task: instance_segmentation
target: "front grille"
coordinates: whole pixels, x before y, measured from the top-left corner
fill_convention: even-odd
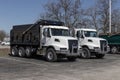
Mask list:
[[[107,42],[104,40],[100,40],[100,45],[101,51],[107,51]]]
[[[76,40],[68,40],[68,44],[70,53],[77,53],[78,49],[78,41]]]

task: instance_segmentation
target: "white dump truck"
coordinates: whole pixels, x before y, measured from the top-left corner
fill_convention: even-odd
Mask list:
[[[45,56],[46,60],[49,61],[54,62],[52,61],[57,61],[58,58],[66,58],[71,61],[75,61],[78,55],[79,55],[79,51],[78,42],[77,38],[71,37],[70,34],[69,28],[64,26],[63,24],[65,23],[61,22],[45,20],[42,20],[38,21],[34,24],[19,25],[13,26],[13,29],[11,30],[10,39],[11,55],[16,56],[25,57],[29,57],[38,52],[42,55]]]
[[[79,41],[80,44],[78,45],[82,47],[82,51],[84,52],[80,53],[81,57],[86,58],[90,58],[92,56],[96,56],[98,58],[103,58],[105,55],[109,50],[108,42],[104,39],[98,37],[97,35],[97,31],[94,29],[88,29],[82,28],[78,29],[74,29],[75,33],[74,31],[75,35],[75,37],[77,37]]]

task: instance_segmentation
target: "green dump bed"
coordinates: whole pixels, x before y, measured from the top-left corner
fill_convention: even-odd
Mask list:
[[[120,45],[120,34],[116,34],[111,36],[105,35],[100,35],[100,37],[106,39],[107,40],[109,45]]]

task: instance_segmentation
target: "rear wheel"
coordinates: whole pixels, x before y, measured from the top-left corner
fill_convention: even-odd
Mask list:
[[[47,51],[46,56],[46,60],[50,62],[58,61],[57,60],[57,56],[53,48],[49,48]]]
[[[91,54],[90,56],[90,52],[88,48],[83,48],[83,52],[81,53],[81,57],[86,59],[90,58]]]
[[[20,47],[18,53],[20,57],[25,57],[26,56],[25,53],[25,49],[22,47]]]
[[[94,55],[98,58],[102,58],[106,55],[104,54],[96,54]]]
[[[111,49],[111,53],[113,54],[118,53],[118,50],[116,46],[113,46]]]
[[[32,56],[32,52],[30,47],[26,47],[25,54],[26,52],[26,57],[31,57]]]
[[[31,51],[31,55],[34,56],[37,54],[37,48],[32,48]]]
[[[18,49],[16,47],[12,47],[11,50],[11,55],[14,56],[18,56]]]

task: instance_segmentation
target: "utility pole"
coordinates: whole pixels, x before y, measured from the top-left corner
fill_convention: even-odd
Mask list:
[[[111,0],[109,0],[109,34],[111,34]]]

